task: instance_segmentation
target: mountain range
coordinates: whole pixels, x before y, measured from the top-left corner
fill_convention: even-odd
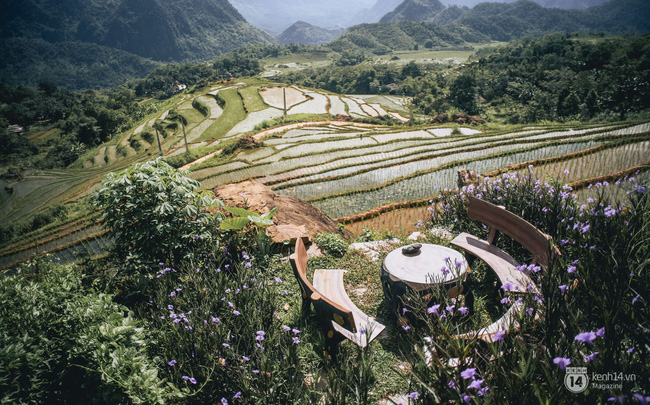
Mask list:
[[[404,0],[358,0],[354,1],[334,0],[327,1],[311,0],[230,0],[234,7],[254,26],[261,28],[274,35],[283,31],[297,21],[303,21],[315,26],[330,28],[348,27],[364,23],[372,23],[379,22],[385,15],[394,11],[401,6]],[[533,0],[544,7],[553,7],[567,9],[582,9],[603,4],[608,0]],[[447,7],[455,5],[462,7],[473,7],[486,0],[440,0],[441,4]],[[492,2],[511,3],[517,0],[488,0]],[[427,0],[417,0],[423,2]],[[402,5],[406,8],[410,6]]]
[[[440,9],[440,2],[436,0],[405,0],[395,11],[384,17],[383,21],[389,20],[393,22],[374,24],[363,24],[349,28],[347,32],[328,45],[336,50],[351,49],[360,49],[378,54],[382,54],[399,49],[409,49],[426,44],[430,47],[446,47],[460,45],[467,42],[508,41],[526,36],[538,36],[553,32],[600,31],[614,34],[643,33],[650,33],[650,2],[643,0],[613,0],[600,6],[591,7],[585,10],[566,10],[554,8],[545,8],[530,0],[520,0],[514,3],[481,3],[472,8],[451,7]],[[422,22],[423,15],[428,19]]]
[[[141,75],[141,70],[132,67],[114,63],[116,59],[123,61],[129,60],[145,69],[155,66],[157,62],[177,62],[207,60],[224,53],[251,44],[273,44],[275,40],[259,29],[247,23],[240,13],[226,0],[22,0],[3,2],[0,30],[0,51],[5,55],[11,54],[12,58],[3,57],[0,66],[1,82],[10,83],[20,80],[21,69],[27,66],[48,66],[53,61],[49,58],[54,54],[56,62],[48,74],[57,85],[67,85],[56,79],[80,67],[79,75],[90,75],[89,71],[79,66],[79,60],[89,60],[88,55],[92,55],[92,63],[99,69],[107,67],[115,70],[112,75],[113,79],[101,76],[95,85],[103,86],[119,84],[134,74]],[[72,51],[77,46],[77,52]]]

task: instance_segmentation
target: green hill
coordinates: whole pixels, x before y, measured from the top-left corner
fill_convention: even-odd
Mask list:
[[[283,44],[290,44],[292,43],[308,45],[318,45],[326,43],[341,35],[344,31],[343,29],[330,30],[315,26],[303,21],[298,21],[284,31],[278,38]]]

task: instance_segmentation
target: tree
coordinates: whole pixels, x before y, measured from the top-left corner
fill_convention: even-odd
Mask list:
[[[470,114],[478,114],[478,109],[476,80],[471,74],[463,73],[454,80],[450,87],[450,100],[453,105],[463,111]]]
[[[162,157],[163,155],[159,134],[159,130],[161,132],[164,130],[160,121],[156,120],[153,125],[154,130],[155,129],[157,141],[159,149],[160,156]]]
[[[199,183],[184,176],[187,172],[176,170],[159,158],[153,161],[137,164],[132,168],[118,174],[110,173],[103,183],[103,187],[94,196],[96,202],[103,210],[103,227],[111,231],[115,243],[114,252],[118,257],[128,263],[149,265],[160,262],[172,264],[190,256],[194,251],[214,244],[211,224],[215,221],[215,217],[208,213],[208,209],[215,206],[223,206],[222,202],[215,199],[209,191],[198,193]]]
[[[175,110],[171,110],[167,117],[169,119],[175,122],[176,122],[180,123],[182,128],[186,149],[186,153],[189,153],[189,149],[186,136],[185,125],[187,125],[187,119],[182,115]]]

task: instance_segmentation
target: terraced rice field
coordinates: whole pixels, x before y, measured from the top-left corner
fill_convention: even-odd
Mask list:
[[[478,133],[467,128],[466,135],[436,134],[435,129],[400,132],[378,133],[349,132],[340,128],[336,131],[329,127],[322,130],[305,128],[289,131],[284,137],[268,139],[265,148],[237,156],[249,165],[237,169],[204,171],[194,175],[207,188],[223,183],[254,178],[269,185],[278,192],[308,200],[331,216],[339,218],[361,213],[381,205],[408,200],[425,199],[455,185],[457,170],[461,167],[484,173],[521,162],[536,161],[577,153],[589,153],[591,148],[617,141],[625,144],[601,153],[590,153],[587,157],[568,159],[565,165],[576,167],[587,166],[588,162],[603,162],[591,166],[581,178],[618,171],[648,161],[648,138],[649,124],[626,127],[587,127],[576,129],[537,128],[509,133]]]
[[[414,231],[412,224],[427,213],[421,205],[444,189],[456,187],[457,170],[462,167],[484,174],[511,166],[513,170],[527,170],[527,162],[533,162],[537,176],[551,176],[570,182],[594,178],[646,164],[637,176],[650,182],[650,171],[645,170],[650,160],[650,123],[621,125],[540,126],[498,131],[460,127],[456,132],[450,126],[390,127],[331,120],[336,115],[364,118],[390,114],[405,122],[407,99],[391,96],[344,96],[295,87],[266,87],[240,83],[227,86],[216,86],[203,93],[180,95],[124,133],[85,156],[74,169],[30,173],[24,181],[16,184],[14,193],[2,197],[0,221],[18,220],[52,203],[74,201],[95,191],[107,172],[123,170],[134,163],[151,159],[158,153],[155,137],[152,144],[144,138],[157,121],[167,128],[160,136],[163,153],[168,156],[184,153],[181,125],[172,126],[168,118],[172,109],[187,119],[186,131],[190,148],[218,144],[222,139],[253,135],[263,143],[260,147],[239,152],[229,161],[208,159],[195,166],[191,175],[206,189],[225,183],[251,178],[268,185],[278,193],[306,199],[332,217],[352,221],[355,215],[386,206],[353,227],[401,227],[400,231]],[[54,252],[62,260],[72,260],[80,255],[97,256],[110,244],[97,225],[86,222],[32,235],[0,250],[0,267],[5,267],[37,253]],[[279,124],[283,114],[285,90],[287,98],[287,114],[318,114],[323,118],[312,122]],[[260,132],[259,125],[265,121],[279,125]],[[594,190],[584,189],[580,195],[590,196]],[[626,188],[614,192],[624,197]],[[407,202],[420,200],[416,207]]]

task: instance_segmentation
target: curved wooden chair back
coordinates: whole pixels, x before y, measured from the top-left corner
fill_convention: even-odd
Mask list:
[[[533,255],[533,262],[547,268],[550,260],[549,253],[549,247],[551,244],[552,238],[527,221],[502,207],[474,197],[470,197],[470,203],[468,209],[468,216],[485,224],[490,228],[490,233],[487,240],[488,243],[493,244],[496,236],[496,232],[502,232],[518,242]],[[560,254],[554,246],[551,255]]]

